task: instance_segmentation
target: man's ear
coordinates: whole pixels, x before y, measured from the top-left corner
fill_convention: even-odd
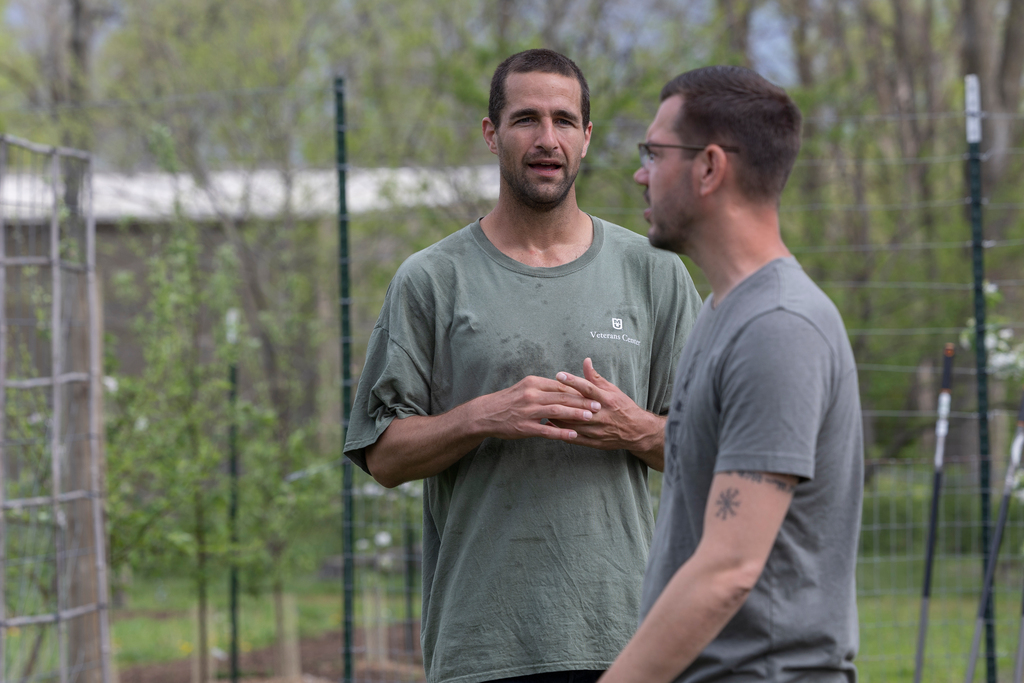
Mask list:
[[[588,150],[591,139],[592,134],[593,122],[587,122],[584,133],[585,135],[585,142],[581,154],[581,159],[585,157]]]
[[[694,161],[694,173],[698,175],[698,192],[700,196],[707,197],[720,189],[725,181],[727,175],[730,171],[730,161],[725,151],[716,144],[711,144],[697,155]]]
[[[482,131],[483,137],[491,152],[497,155],[498,151],[496,139],[496,127],[489,117],[485,117],[482,121]]]

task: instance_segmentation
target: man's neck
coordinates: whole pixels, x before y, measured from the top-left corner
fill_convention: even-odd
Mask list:
[[[707,237],[701,244],[695,245],[691,256],[707,277],[712,287],[714,306],[720,304],[731,291],[744,280],[775,259],[791,256],[780,235],[777,209],[773,206],[733,206],[706,230]]]
[[[575,195],[573,191],[559,206],[548,211],[538,211],[511,200],[502,201],[505,197],[499,197],[499,202],[493,210],[481,219],[481,227],[489,241],[505,255],[526,265],[538,267],[553,267],[573,261],[587,251],[593,240],[593,226],[591,218],[579,209],[575,200]]]

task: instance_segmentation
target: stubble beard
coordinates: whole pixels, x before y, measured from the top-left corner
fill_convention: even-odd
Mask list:
[[[687,237],[692,227],[692,220],[690,216],[683,214],[673,217],[675,220],[668,221],[660,220],[652,206],[650,225],[648,232],[648,240],[653,247],[686,255],[688,242]]]
[[[572,168],[567,165],[562,167],[566,174],[561,181],[553,185],[532,183],[526,179],[521,164],[502,158],[499,164],[501,176],[513,196],[518,203],[532,210],[543,212],[554,210],[563,204],[572,189],[580,167]]]

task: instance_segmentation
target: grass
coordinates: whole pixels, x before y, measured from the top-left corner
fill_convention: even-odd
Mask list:
[[[194,589],[188,581],[180,579],[136,581],[130,590],[127,610],[113,610],[112,636],[117,664],[122,668],[138,664],[170,661],[190,656],[195,645],[197,627],[194,615]],[[313,637],[332,630],[340,629],[342,607],[339,586],[334,582],[308,580],[297,582],[288,589],[295,596],[300,637]],[[242,652],[270,646],[274,639],[274,616],[272,595],[255,596],[241,594],[239,605],[239,645]],[[213,585],[214,590],[223,587],[211,596],[210,645],[226,652],[229,648],[230,626],[227,580]]]
[[[921,604],[921,579],[923,575],[923,562],[919,559],[896,561],[886,558],[862,558],[859,564],[858,581],[858,602],[861,642],[860,651],[856,661],[862,682],[912,682]],[[923,680],[931,682],[963,681],[974,629],[982,579],[979,559],[975,557],[944,557],[936,564],[930,605]],[[1020,621],[1022,580],[1019,560],[1000,562],[995,597],[997,669],[1000,673],[999,680],[1010,680]],[[976,680],[983,680],[985,664],[983,646],[976,670]]]
[[[918,626],[923,558],[912,554],[904,556],[862,556],[858,563],[858,601],[861,642],[857,663],[861,682],[898,683],[912,681]],[[128,611],[114,611],[113,633],[118,665],[123,668],[137,664],[167,661],[190,656],[195,640],[192,587],[183,579],[137,581],[130,590]],[[981,580],[980,560],[975,556],[941,555],[935,563],[924,680],[939,682],[963,680],[974,627]],[[1018,634],[1024,578],[1018,553],[1003,550],[996,590],[997,664],[1001,680],[1010,680]],[[309,579],[295,582],[288,588],[296,600],[300,637],[312,637],[341,628],[342,600],[340,582]],[[389,623],[399,623],[406,617],[402,575],[384,575],[361,568],[357,576],[355,624],[359,629],[376,611]],[[241,649],[245,651],[271,646],[275,635],[272,596],[242,595],[240,609]],[[216,583],[217,592],[211,595],[212,617],[211,623],[212,645],[227,651],[229,632],[226,581]],[[419,620],[419,593],[413,597],[413,618]],[[977,680],[983,680],[984,652],[978,663]],[[382,594],[384,603],[372,607],[373,595]]]
[[[859,599],[861,645],[857,663],[861,681],[893,682],[912,681],[918,628],[920,598],[900,596]],[[963,681],[974,628],[977,600],[966,597],[931,599],[928,636],[926,641],[924,679],[932,682]],[[1016,610],[1001,609],[997,606],[996,634],[997,669],[1001,672],[999,680],[1008,680],[1012,672],[1014,651],[1017,641],[1019,621],[1019,603]],[[985,666],[983,646],[976,670],[976,680],[982,680]],[[1001,596],[1020,600],[1019,592],[1013,596]]]

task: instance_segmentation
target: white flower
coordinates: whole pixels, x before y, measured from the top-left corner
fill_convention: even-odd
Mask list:
[[[365,483],[361,488],[361,495],[368,497],[378,497],[384,495],[386,491],[383,487],[375,482],[370,481]]]
[[[1015,473],[1012,488],[1012,495],[1019,500],[1024,501],[1024,471],[1019,470]]]
[[[418,497],[422,495],[422,481],[409,481],[400,485],[399,488],[408,495]]]
[[[392,537],[390,533],[386,531],[381,531],[374,535],[374,541],[377,546],[382,548],[390,546],[392,542]]]
[[[105,376],[102,378],[102,382],[107,391],[112,394],[117,392],[119,385],[117,378],[113,376]]]

